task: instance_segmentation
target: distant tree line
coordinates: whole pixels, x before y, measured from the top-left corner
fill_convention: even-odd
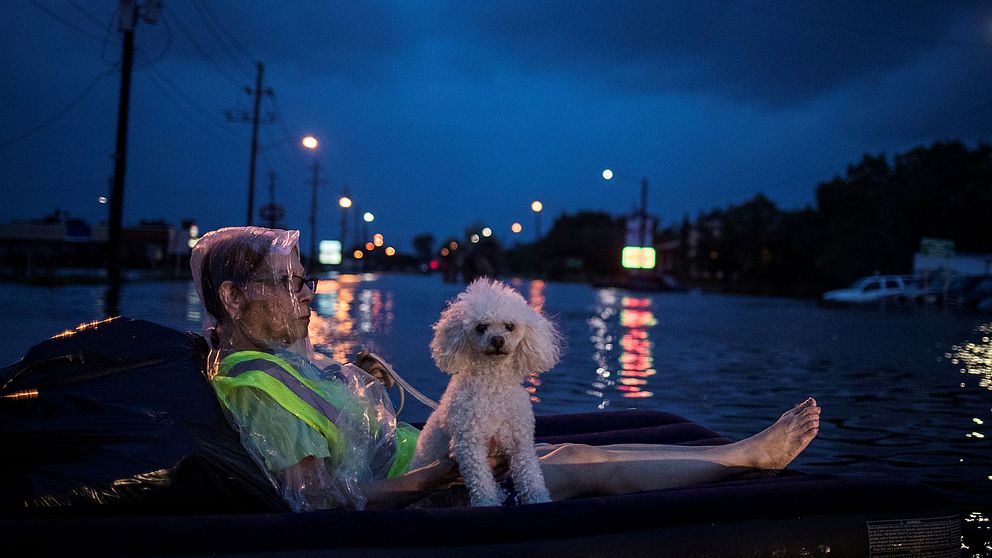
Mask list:
[[[688,284],[741,292],[773,294],[813,295],[873,273],[910,273],[914,256],[923,237],[951,239],[959,252],[992,252],[992,148],[986,144],[970,149],[957,141],[914,149],[893,158],[865,155],[859,163],[849,166],[845,174],[816,186],[816,207],[783,211],[761,193],[744,203],[702,213],[693,222],[686,216],[681,224],[654,231],[655,244],[670,256],[669,273]],[[619,258],[624,239],[625,220],[599,211],[559,216],[548,234],[537,242],[516,245],[504,253],[507,270],[565,280],[590,280],[622,274]]]

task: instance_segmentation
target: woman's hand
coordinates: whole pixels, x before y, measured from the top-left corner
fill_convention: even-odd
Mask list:
[[[367,504],[370,509],[378,509],[389,508],[406,505],[412,502],[458,483],[461,479],[456,463],[452,459],[445,457],[429,464],[396,477],[363,483],[362,487],[367,498]]]
[[[377,358],[365,347],[356,357],[355,364],[360,368],[380,381],[388,389],[394,385],[395,381],[381,361]]]

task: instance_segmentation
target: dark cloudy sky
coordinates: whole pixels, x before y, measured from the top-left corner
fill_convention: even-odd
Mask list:
[[[159,24],[138,24],[124,220],[194,218],[205,229],[245,223],[250,125],[226,122],[223,111],[251,108],[242,86],[253,85],[255,59],[265,63],[265,84],[276,92],[262,107],[282,119],[262,127],[258,200],[268,202],[267,171],[278,172],[276,198],[287,207],[287,224],[308,233],[310,161],[290,138],[312,133],[321,139],[320,238],[336,238],[340,219],[334,202],[345,184],[360,206],[377,214],[376,230],[405,251],[416,233],[456,234],[473,221],[488,224],[504,239],[513,220],[523,222],[527,240],[533,237],[532,199],[545,202],[544,230],[555,215],[587,208],[627,213],[637,201],[639,176],[651,179],[649,208],[666,223],[763,193],[786,209],[813,203],[815,184],[839,174],[864,153],[895,153],[939,140],[988,142],[992,133],[992,4],[985,2],[764,1],[760,0],[504,2],[238,2],[231,0],[165,0]],[[105,218],[107,207],[96,203],[112,173],[121,48],[113,0],[7,0],[0,7],[0,220],[39,217],[58,207],[94,223]],[[630,180],[606,184],[599,177],[603,167],[615,168]]]

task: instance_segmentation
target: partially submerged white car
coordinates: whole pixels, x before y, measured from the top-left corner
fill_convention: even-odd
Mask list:
[[[889,300],[902,300],[910,296],[916,286],[916,280],[910,277],[898,275],[878,275],[860,278],[847,288],[829,291],[822,295],[823,301],[846,303],[866,303]]]

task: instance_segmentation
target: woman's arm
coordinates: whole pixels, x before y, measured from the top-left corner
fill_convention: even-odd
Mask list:
[[[366,501],[365,509],[380,509],[398,507],[411,503],[436,491],[447,487],[459,480],[457,465],[453,460],[445,458],[399,476],[388,479],[367,481],[360,484],[360,489]],[[281,472],[284,486],[298,493],[306,501],[308,509],[324,509],[338,507],[342,504],[335,496],[335,492],[328,482],[332,480],[332,475],[326,470],[323,460],[310,456]]]
[[[366,509],[379,509],[399,507],[406,505],[435,492],[449,487],[459,481],[460,477],[456,463],[452,460],[445,458],[393,478],[364,482],[361,486],[367,500]]]

